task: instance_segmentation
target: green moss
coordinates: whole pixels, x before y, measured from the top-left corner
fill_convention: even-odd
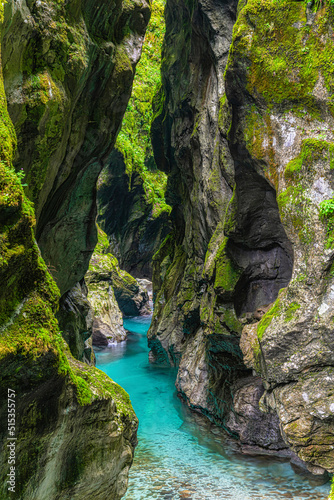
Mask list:
[[[301,150],[298,156],[288,163],[283,174],[288,185],[287,189],[280,193],[277,199],[278,204],[281,215],[285,223],[290,223],[302,243],[306,245],[312,245],[315,237],[314,217],[312,211],[313,201],[306,196],[306,191],[313,182],[315,177],[318,173],[318,166],[319,162],[329,164],[330,169],[334,151],[334,144],[320,139],[307,139],[302,142]],[[334,220],[332,216],[333,200],[324,200],[319,207],[319,219],[326,223],[327,235],[327,247],[332,246],[333,238]]]
[[[228,238],[225,238],[216,256],[215,261],[215,276],[214,287],[217,292],[222,293],[226,292],[231,293],[233,292],[238,281],[243,271],[235,265],[229,256],[227,252],[227,248]]]
[[[334,198],[330,198],[332,199],[325,200],[320,203],[319,210],[319,219],[326,223],[327,228],[327,237],[326,248],[332,248],[334,243]]]
[[[302,141],[301,151],[299,155],[288,163],[285,169],[284,176],[286,180],[298,182],[300,173],[304,165],[306,170],[310,169],[314,164],[320,160],[328,160],[333,161],[334,151],[334,144],[323,140],[315,139],[306,139]]]
[[[226,93],[224,93],[219,102],[219,108],[218,123],[219,127],[223,134],[227,136],[230,130],[232,121],[231,122],[232,115],[230,107],[227,98]]]
[[[296,311],[302,306],[296,302],[291,302],[288,307],[285,311],[285,314],[284,321],[287,322],[291,321],[295,316],[296,315]]]
[[[230,66],[233,60],[244,61],[247,66],[248,89],[251,94],[255,92],[260,93],[268,104],[280,105],[298,112],[306,111],[314,118],[320,118],[320,110],[313,94],[313,90],[321,74],[323,78],[327,89],[332,95],[334,88],[334,69],[330,62],[334,56],[334,49],[330,33],[333,16],[333,6],[327,3],[319,12],[314,21],[312,28],[306,23],[306,2],[301,2],[285,0],[276,1],[262,0],[252,0],[247,2],[241,10],[233,32],[233,43],[230,56]]]
[[[230,331],[236,332],[240,334],[241,334],[243,328],[243,324],[237,319],[236,314],[234,308],[232,309],[227,309],[224,313],[224,322]]]
[[[274,305],[267,312],[262,318],[258,324],[257,329],[257,335],[259,340],[261,340],[263,336],[265,331],[269,326],[274,318],[280,315],[281,313],[281,300],[280,296],[283,290],[286,290],[284,289],[282,290],[281,290],[278,297],[274,303]]]
[[[170,213],[171,207],[165,203],[165,195],[167,180],[167,175],[158,170],[154,160],[150,139],[150,128],[153,117],[152,103],[155,95],[164,97],[162,92],[158,93],[157,89],[161,87],[160,67],[161,57],[161,47],[165,31],[164,16],[164,0],[156,0],[152,6],[152,15],[146,32],[141,59],[137,65],[132,94],[122,123],[122,127],[117,139],[116,148],[123,154],[127,173],[130,179],[133,172],[138,172],[142,180],[147,202],[153,206],[152,213],[153,217],[157,217],[163,212]],[[160,100],[156,99],[155,105],[160,113],[161,104]]]
[[[333,475],[331,482],[331,490],[328,500],[334,500],[334,477]]]

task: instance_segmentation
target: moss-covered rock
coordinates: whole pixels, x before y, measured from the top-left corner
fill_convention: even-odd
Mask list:
[[[7,131],[8,142],[1,145],[6,154],[1,154],[0,174],[1,192],[0,223],[1,253],[0,272],[3,285],[0,294],[1,311],[0,326],[0,364],[1,368],[0,387],[1,401],[0,412],[2,421],[7,420],[7,406],[8,390],[15,391],[16,409],[15,437],[16,449],[16,498],[36,499],[75,498],[94,496],[101,499],[109,495],[118,499],[125,493],[127,472],[132,460],[133,449],[136,442],[137,421],[126,393],[99,370],[82,364],[73,358],[61,334],[55,315],[60,294],[41,256],[34,237],[35,220],[31,203],[27,200],[20,182],[10,162],[14,143],[12,132],[6,106],[3,101],[2,112],[3,135]],[[8,461],[7,448],[3,447],[0,454],[1,470],[1,498],[9,498],[13,495],[7,488]],[[6,441],[9,436],[7,426],[1,426],[1,440]],[[91,427],[92,419],[99,422],[98,434]],[[103,441],[103,454],[98,451],[99,441]],[[92,475],[87,472],[93,468],[97,472]],[[112,437],[109,432],[111,428],[114,433]]]
[[[16,408],[16,498],[36,500],[73,498],[120,499],[126,492],[128,470],[132,461],[138,422],[126,392],[95,367],[83,364],[73,357],[61,333],[56,317],[60,293],[49,271],[55,276],[63,293],[82,278],[95,244],[95,181],[112,147],[129,97],[135,65],[139,57],[142,39],[149,16],[149,7],[146,3],[101,1],[98,5],[88,1],[67,3],[51,1],[20,3],[11,1],[1,6],[2,66],[5,84],[0,76],[0,273],[2,286],[0,293],[0,419],[7,421],[8,388],[15,392]],[[0,454],[1,474],[1,499],[13,497],[7,488],[8,461],[7,448],[3,447]],[[68,340],[74,354],[82,357],[82,344],[68,335]],[[3,425],[0,430],[1,442],[7,441],[9,431]],[[36,243],[35,233],[41,246],[47,266]],[[35,230],[34,201],[38,223]],[[7,112],[6,95],[10,104]]]
[[[229,135],[230,145],[235,164],[240,165],[240,181],[236,177],[237,186],[248,170],[254,172],[275,188],[280,218],[285,232],[292,244],[294,259],[291,280],[285,281],[285,288],[257,326],[257,339],[253,337],[243,344],[243,351],[249,363],[264,379],[267,391],[264,396],[271,399],[271,410],[278,414],[284,439],[308,465],[310,471],[334,470],[330,436],[333,431],[333,420],[326,409],[331,402],[331,393],[327,385],[333,365],[332,307],[330,298],[332,293],[331,204],[333,193],[332,159],[333,153],[333,67],[328,62],[333,54],[332,26],[333,20],[333,5],[327,2],[316,11],[311,9],[311,5],[298,2],[282,2],[253,0],[242,6],[235,26],[226,77],[227,97],[231,104],[234,123]],[[276,232],[277,243],[288,253],[293,254],[282,233]],[[277,230],[277,225],[268,229],[273,233]]]
[[[81,280],[86,270],[96,242],[95,216],[96,212],[96,181],[112,150],[131,91],[135,67],[140,55],[143,38],[150,13],[149,3],[134,0],[123,3],[119,0],[102,0],[98,3],[87,0],[71,3],[48,0],[41,2],[33,1],[23,5],[12,0],[5,3],[2,33],[2,62],[9,113],[13,121],[18,139],[17,153],[14,162],[16,170],[24,170],[27,196],[35,203],[37,222],[36,235],[42,254],[63,294]]]
[[[156,163],[161,170],[168,173],[166,199],[172,206],[173,230],[154,257],[154,269],[153,278],[155,306],[152,324],[148,334],[152,360],[178,365],[177,388],[192,409],[200,411],[237,437],[238,430],[247,436],[241,420],[232,421],[231,412],[241,386],[237,382],[251,374],[243,362],[239,341],[243,325],[239,317],[271,302],[291,275],[291,258],[282,251],[278,243],[287,239],[280,223],[274,190],[264,182],[247,177],[241,190],[235,183],[235,168],[227,139],[233,127],[232,107],[226,96],[224,77],[236,13],[236,4],[232,2],[217,7],[213,2],[176,2],[169,0],[166,6],[166,34],[163,50],[162,73],[162,86],[155,99],[155,112],[151,132]],[[282,446],[277,417],[265,420],[260,432],[269,434],[272,438],[269,445],[276,450]],[[251,398],[259,399],[260,390],[258,381],[247,385]],[[245,411],[245,420],[254,418],[255,423],[262,419],[258,409],[255,415]],[[255,221],[246,237],[244,231],[250,221],[250,216],[254,216]],[[256,188],[251,196],[244,196],[249,185]],[[276,228],[274,236],[268,231],[271,221]],[[270,434],[267,427],[276,425],[276,433]],[[241,211],[239,200],[246,201]]]
[[[165,210],[153,214],[153,205],[147,198],[140,173],[134,171],[130,176],[126,171],[126,166],[123,155],[117,150],[113,151],[110,165],[104,169],[99,178],[97,195],[98,205],[98,214],[97,221],[99,225],[106,233],[110,242],[112,252],[118,259],[121,267],[135,277],[152,279],[152,258],[170,229],[169,216],[169,211]],[[159,179],[155,180],[159,185]]]
[[[103,319],[104,314],[115,314],[120,321],[121,319],[116,311],[117,307],[113,302],[113,293],[121,311],[126,316],[136,316],[150,313],[148,292],[126,271],[120,269],[117,259],[110,252],[110,247],[107,236],[99,227],[98,234],[99,238],[87,272],[85,278],[88,289],[88,298],[92,303],[95,310],[95,316]],[[114,322],[110,319],[110,325]],[[113,289],[109,291],[109,286]],[[119,321],[115,319],[115,324]]]

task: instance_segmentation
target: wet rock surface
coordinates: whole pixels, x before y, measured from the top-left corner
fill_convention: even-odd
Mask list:
[[[94,312],[91,305],[87,297],[88,290],[83,280],[74,287],[61,298],[57,315],[58,322],[64,338],[69,346],[72,354],[78,360],[83,361],[89,364],[94,364],[94,353],[89,340],[92,334]]]

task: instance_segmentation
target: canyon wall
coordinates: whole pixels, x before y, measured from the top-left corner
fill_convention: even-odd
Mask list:
[[[96,181],[112,150],[130,96],[135,66],[140,56],[145,29],[150,15],[149,4],[135,1],[124,4],[120,1],[101,0],[98,5],[90,0],[84,0],[69,4],[49,0],[45,2],[31,1],[20,3],[12,1],[5,4],[2,32],[2,66],[9,113],[14,124],[18,139],[17,151],[14,160],[16,170],[24,169],[28,197],[34,202],[37,221],[36,236],[44,258],[56,280],[62,294],[74,286],[83,276],[97,241],[95,224],[96,210]]]
[[[147,29],[141,59],[136,68],[136,75],[131,96],[110,161],[103,170],[99,178],[97,186],[98,216],[97,220],[99,225],[106,233],[111,245],[111,250],[119,261],[121,267],[136,277],[152,279],[152,259],[170,230],[169,216],[170,208],[166,203],[165,196],[167,177],[165,173],[157,169],[150,141],[150,127],[153,115],[152,104],[157,87],[161,86],[160,68],[161,64],[161,48],[165,31],[164,9],[165,0],[155,0],[152,4],[152,14]]]
[[[2,67],[1,84],[0,247],[0,271],[2,287],[0,294],[0,341],[1,443],[9,437],[6,421],[8,389],[15,391],[16,409],[16,498],[37,500],[71,498],[119,499],[125,494],[129,468],[132,462],[138,423],[127,394],[100,371],[74,358],[63,338],[56,317],[60,295],[65,293],[67,321],[74,337],[71,348],[75,355],[93,364],[91,347],[83,345],[84,339],[75,337],[78,328],[90,333],[91,325],[89,306],[86,302],[82,280],[97,240],[95,221],[96,211],[96,181],[112,150],[130,94],[135,66],[139,58],[150,9],[146,2],[125,2],[106,0],[65,2],[30,0],[21,2],[10,1],[1,6],[1,53]],[[8,489],[8,450],[4,445],[1,450],[1,498],[11,498],[12,494]]]
[[[293,449],[314,473],[334,470],[332,434],[334,422],[330,387],[333,368],[332,321],[333,197],[333,68],[330,62],[334,49],[332,38],[333,5],[313,6],[300,2],[251,0],[244,2],[185,1],[181,6],[169,0],[166,9],[166,34],[163,52],[162,88],[156,99],[156,112],[152,127],[152,141],[157,165],[168,174],[166,200],[172,207],[173,232],[164,242],[154,260],[155,311],[149,335],[151,361],[178,365],[177,389],[192,409],[202,412],[239,439],[242,448],[288,455]]]

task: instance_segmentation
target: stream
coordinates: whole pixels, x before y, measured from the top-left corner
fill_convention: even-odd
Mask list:
[[[130,470],[128,491],[123,500],[220,500],[224,499],[243,500],[255,500],[259,499],[274,500],[292,499],[297,500],[325,500],[329,494],[330,484],[318,485],[308,478],[295,473],[289,463],[270,457],[262,458],[242,455],[237,452],[235,445],[216,428],[207,424],[205,419],[193,414],[177,397],[175,387],[176,370],[169,368],[164,368],[151,365],[148,360],[148,351],[146,334],[151,321],[151,317],[139,317],[124,320],[124,327],[131,332],[126,341],[96,352],[97,367],[106,373],[129,393],[134,409],[139,419],[138,440],[133,466]]]

